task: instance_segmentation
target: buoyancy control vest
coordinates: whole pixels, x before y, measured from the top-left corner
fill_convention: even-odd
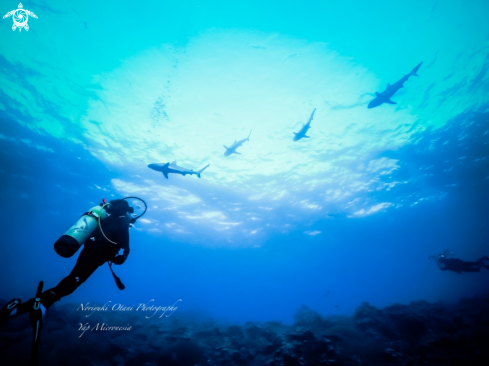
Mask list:
[[[101,226],[101,221],[107,218],[108,214],[116,214],[120,213],[124,214],[129,213],[133,213],[134,209],[130,207],[126,200],[132,198],[137,199],[144,203],[145,207],[144,212],[140,215],[131,219],[131,223],[133,223],[145,213],[147,208],[145,201],[137,197],[126,197],[119,200],[114,200],[107,203],[104,198],[102,203],[98,206],[93,207],[88,211],[82,215],[82,217],[55,242],[54,247],[56,253],[65,258],[68,258],[74,255],[78,250],[92,234],[98,226],[104,236]],[[110,243],[117,244],[106,237],[105,237]]]

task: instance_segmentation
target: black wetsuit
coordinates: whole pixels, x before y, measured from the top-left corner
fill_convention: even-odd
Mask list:
[[[466,262],[460,259],[453,258],[439,257],[437,263],[440,269],[444,271],[449,270],[453,271],[459,274],[462,272],[479,272],[481,267],[483,266],[489,269],[489,266],[484,265],[483,261],[488,259],[488,256],[484,256],[475,262]]]
[[[63,278],[57,286],[43,292],[41,296],[41,302],[47,310],[53,303],[72,293],[84,282],[89,278],[98,267],[110,261],[118,265],[124,263],[130,251],[129,244],[129,231],[130,217],[126,215],[113,214],[101,222],[102,230],[106,237],[117,244],[113,244],[106,240],[98,227],[91,237],[86,241],[82,250],[72,271],[67,277]],[[19,305],[18,313],[19,315],[30,310],[34,299],[28,301]],[[122,255],[117,255],[120,249],[124,249]]]

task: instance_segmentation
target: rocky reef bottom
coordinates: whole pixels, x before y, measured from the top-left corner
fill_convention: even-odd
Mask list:
[[[81,366],[219,366],[293,366],[308,365],[355,366],[359,365],[412,366],[422,365],[489,366],[489,295],[475,298],[462,299],[457,303],[431,303],[420,301],[405,305],[397,304],[380,309],[365,303],[358,307],[352,317],[324,317],[304,305],[296,311],[293,326],[275,322],[248,322],[243,325],[225,325],[208,318],[185,315],[177,312],[166,318],[150,319],[135,313],[94,312],[88,317],[78,311],[79,304],[69,304],[51,308],[45,317],[40,350],[40,365]],[[29,365],[32,334],[27,315],[10,320],[0,328],[0,364],[6,366]]]

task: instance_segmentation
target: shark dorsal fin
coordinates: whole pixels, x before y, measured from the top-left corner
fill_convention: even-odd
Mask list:
[[[387,88],[391,87],[390,83],[387,83]]]
[[[380,97],[380,93],[376,92],[376,96],[379,97]]]

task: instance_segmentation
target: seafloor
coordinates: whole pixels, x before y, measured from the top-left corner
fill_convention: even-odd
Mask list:
[[[40,354],[40,365],[95,366],[146,366],[239,365],[268,366],[331,365],[339,366],[368,365],[403,366],[428,365],[489,366],[489,295],[470,299],[465,298],[456,303],[431,303],[420,301],[405,305],[397,304],[380,309],[365,303],[357,308],[353,317],[324,317],[303,305],[294,316],[294,324],[290,326],[275,322],[249,322],[243,325],[226,325],[201,315],[177,312],[168,317],[146,319],[136,312],[96,312],[87,318],[75,309],[81,304],[69,304],[51,308],[45,317]],[[0,329],[0,364],[4,366],[29,365],[32,334],[27,315],[13,319]],[[104,323],[111,325],[132,325],[131,331],[88,331],[81,335],[80,323],[93,325]]]

